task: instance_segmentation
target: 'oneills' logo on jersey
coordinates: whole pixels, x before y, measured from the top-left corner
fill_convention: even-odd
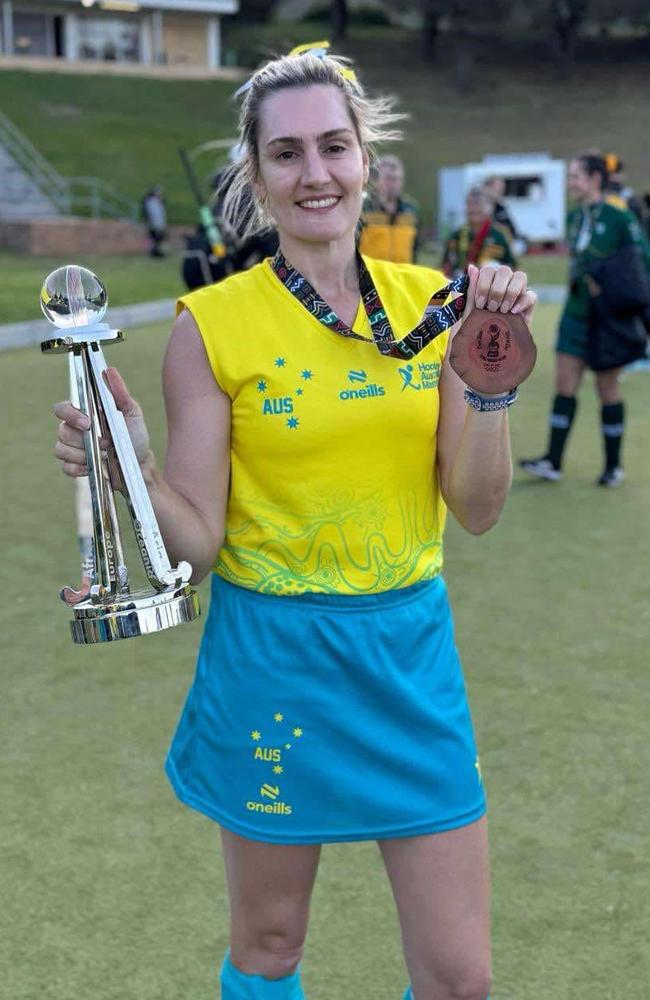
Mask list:
[[[339,392],[339,398],[342,400],[363,399],[384,396],[386,391],[384,386],[373,383],[367,385],[367,373],[363,370],[350,370],[348,373],[348,380],[354,384],[361,385],[363,388],[358,388],[344,389]]]

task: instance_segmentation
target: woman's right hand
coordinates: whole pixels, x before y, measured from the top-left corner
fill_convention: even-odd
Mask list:
[[[56,457],[61,460],[64,473],[74,478],[88,475],[83,438],[83,434],[90,426],[89,417],[68,401],[57,403],[53,410],[60,422],[58,436],[54,449]],[[125,383],[116,368],[107,368],[105,375],[106,381],[115,401],[117,409],[121,411],[124,417],[137,460],[142,466],[151,456],[149,436],[140,406],[131,396]],[[108,442],[100,441],[104,448]]]

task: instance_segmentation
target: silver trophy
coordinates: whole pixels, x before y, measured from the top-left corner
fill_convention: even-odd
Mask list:
[[[70,624],[74,643],[85,644],[112,641],[156,632],[196,619],[200,613],[198,594],[190,587],[191,566],[183,560],[176,568],[171,566],[123,415],[117,408],[104,376],[106,365],[101,344],[123,341],[123,334],[102,322],[107,308],[106,288],[95,274],[77,265],[66,265],[46,276],[41,292],[41,307],[46,317],[57,329],[56,336],[41,343],[43,353],[68,353],[72,402],[91,419],[91,426],[84,434],[92,524],[92,547],[87,547],[84,571],[90,579],[89,597],[72,607],[74,617]],[[131,593],[116,510],[115,491],[124,496],[150,588]],[[100,447],[101,438],[109,442],[107,449]]]

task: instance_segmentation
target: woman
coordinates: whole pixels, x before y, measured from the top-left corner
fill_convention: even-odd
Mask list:
[[[603,157],[586,153],[569,162],[568,192],[575,205],[566,217],[571,266],[568,294],[560,321],[556,343],[555,392],[550,413],[546,454],[536,458],[520,460],[519,465],[532,476],[551,482],[561,481],[563,475],[562,464],[578,405],[578,393],[587,367],[594,371],[595,386],[599,398],[604,468],[595,485],[607,488],[618,488],[625,479],[622,456],[626,417],[620,378],[622,367],[642,357],[645,350],[645,332],[641,316],[647,307],[647,274],[650,267],[650,252],[637,221],[631,213],[609,204],[605,197],[607,170]]]
[[[506,400],[492,413],[466,406],[463,386],[444,358],[449,334],[443,332],[412,357],[392,338],[388,321],[399,337],[416,327],[445,278],[427,268],[358,259],[354,241],[374,140],[394,136],[388,102],[370,100],[340,61],[310,52],[273,61],[254,75],[244,95],[240,136],[247,152],[236,171],[229,209],[237,212],[236,195],[252,182],[260,225],[273,218],[281,240],[277,258],[182,298],[163,366],[169,437],[165,474],[158,471],[139,408],[114,368],[109,373],[111,390],[125,416],[171,558],[191,561],[197,582],[213,568],[213,597],[194,679],[169,755],[166,769],[179,798],[220,822],[231,908],[231,942],[220,974],[223,1000],[301,1000],[299,967],[321,843],[376,838],[395,894],[412,985],[404,996],[418,1000],[485,1000],[489,990],[488,866],[484,794],[441,569],[446,504],[469,532],[484,533],[499,517],[511,480]],[[472,269],[466,303],[530,316],[535,302],[524,275],[504,268]],[[55,408],[62,422],[57,451],[69,476],[83,475],[82,415],[67,403]]]

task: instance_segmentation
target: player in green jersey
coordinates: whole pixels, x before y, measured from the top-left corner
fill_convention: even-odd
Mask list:
[[[600,291],[588,274],[590,264],[609,257],[626,244],[639,244],[647,255],[647,246],[637,221],[629,211],[611,205],[604,198],[607,173],[604,159],[587,153],[571,161],[568,176],[569,195],[576,204],[567,217],[567,231],[571,263],[569,290],[559,327],[556,349],[555,395],[549,419],[550,429],[547,451],[541,458],[520,460],[520,466],[531,475],[550,481],[560,481],[563,455],[577,407],[577,394],[585,370],[589,365],[589,338],[594,319],[592,297]],[[601,407],[601,425],[604,443],[605,467],[596,484],[612,488],[621,484],[624,477],[621,461],[625,416],[619,380],[620,368],[594,371],[595,381]]]

